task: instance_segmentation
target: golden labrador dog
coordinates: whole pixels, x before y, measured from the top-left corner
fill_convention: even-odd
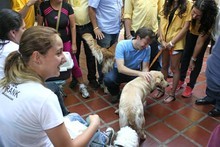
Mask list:
[[[150,71],[149,74],[150,72],[152,78],[148,81],[140,77],[138,77],[131,81],[126,84],[123,89],[121,95],[119,105],[119,122],[120,128],[127,126],[129,126],[135,130],[136,130],[138,134],[141,139],[145,139],[146,138],[146,134],[144,129],[145,123],[144,111],[144,107],[146,104],[146,96],[150,94],[157,86],[160,87],[164,88],[168,86],[168,82],[164,80],[164,78],[163,74],[159,71]]]
[[[114,44],[109,48],[108,49],[100,47],[97,43],[97,42],[90,33],[86,33],[82,35],[82,38],[85,40],[92,52],[92,53],[100,65],[101,63],[102,65],[102,72],[105,73],[109,72],[113,67],[114,61],[115,51],[116,45],[117,43]]]

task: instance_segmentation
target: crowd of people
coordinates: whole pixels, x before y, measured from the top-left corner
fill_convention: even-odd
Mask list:
[[[46,81],[51,78],[60,76],[60,67],[66,60],[62,51],[69,52],[74,63],[71,74],[70,88],[75,88],[79,83],[79,91],[86,100],[90,95],[80,65],[80,59],[81,43],[83,43],[86,57],[86,63],[88,72],[87,77],[90,86],[95,89],[104,84],[112,97],[112,104],[120,101],[120,84],[128,82],[137,77],[142,77],[149,81],[150,77],[149,70],[161,70],[167,80],[169,67],[173,73],[171,90],[167,91],[158,87],[155,99],[161,98],[168,92],[168,96],[162,101],[166,104],[176,100],[175,95],[178,90],[183,87],[188,70],[190,70],[190,80],[181,95],[188,99],[191,95],[202,66],[204,54],[209,43],[212,42],[213,48],[207,62],[206,76],[207,80],[206,97],[195,101],[197,105],[215,104],[215,107],[207,114],[213,117],[220,116],[220,82],[218,68],[220,40],[219,36],[220,20],[220,9],[214,0],[156,0],[142,1],[126,0],[101,0],[97,1],[91,0],[12,0],[0,9],[0,20],[6,20],[0,22],[0,98],[1,111],[0,118],[1,122],[0,129],[0,146],[15,146],[19,145],[30,146],[87,146],[105,146],[110,144],[114,133],[113,129],[109,128],[104,132],[99,131],[100,119],[98,115],[90,115],[86,121],[76,113],[70,113],[65,107],[59,86],[55,83]],[[115,56],[115,61],[112,71],[102,74],[102,65],[96,62],[88,45],[82,37],[83,33],[90,33],[101,47],[107,49],[116,43]],[[77,136],[72,135],[64,118],[73,121],[78,121],[87,128],[81,134]],[[118,42],[119,32],[124,25],[124,40]],[[152,66],[150,66],[160,49],[161,55]],[[95,75],[98,70],[98,77]]]

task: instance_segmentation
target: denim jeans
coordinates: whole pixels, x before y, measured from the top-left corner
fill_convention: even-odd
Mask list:
[[[105,137],[104,133],[100,132],[100,130],[98,130],[91,139],[88,145],[88,146],[95,147],[104,147],[107,140],[106,139],[106,135]],[[89,123],[84,120],[79,114],[75,113],[70,113],[70,114],[66,116],[71,121],[78,121],[86,126],[89,126]]]
[[[69,114],[69,112],[65,106],[61,92],[60,88],[55,82],[49,81],[51,82],[45,82],[46,87],[52,91],[57,95],[59,102],[63,115],[63,116],[67,116],[65,115]]]
[[[100,40],[97,40],[97,44],[104,48],[108,48],[112,46],[112,45],[118,41],[119,32],[118,34],[107,34],[103,32],[102,32],[104,35],[106,37]],[[99,80],[98,78],[99,83],[102,83],[103,82],[103,78],[104,76],[102,72],[102,64],[100,64],[97,62],[98,73],[99,75]]]
[[[115,96],[120,94],[120,85],[121,83],[125,83],[126,81],[126,83],[134,79],[135,78],[137,77],[133,76],[129,76],[124,74],[119,73],[117,68],[114,67],[111,71],[105,74],[104,78],[104,82],[105,86],[109,89],[108,90],[112,96]]]

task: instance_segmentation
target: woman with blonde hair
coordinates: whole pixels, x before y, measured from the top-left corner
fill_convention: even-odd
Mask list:
[[[113,131],[112,129],[108,129],[106,134],[97,131],[100,124],[100,119],[98,115],[90,115],[89,118],[90,122],[81,134],[73,137],[72,135],[68,133],[60,107],[58,100],[55,94],[44,86],[44,81],[52,77],[56,77],[60,75],[60,66],[66,61],[63,52],[63,43],[56,30],[52,28],[38,26],[36,27],[32,27],[25,31],[22,36],[20,42],[19,50],[13,52],[6,58],[4,71],[5,77],[0,82],[0,118],[1,122],[0,129],[0,144],[3,146],[60,146],[64,147],[69,146],[84,146],[91,145],[95,142],[104,145],[110,143]],[[85,124],[80,116],[72,113],[64,118],[71,120],[77,120]]]

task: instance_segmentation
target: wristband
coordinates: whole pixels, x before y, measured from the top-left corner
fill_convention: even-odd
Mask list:
[[[92,30],[95,31],[97,29],[99,29],[99,27],[96,27]]]
[[[30,7],[30,4],[29,6],[27,2],[25,6]]]
[[[191,60],[195,62],[196,62],[197,59],[192,57]]]
[[[174,44],[170,41],[169,43],[171,47],[174,47]]]

